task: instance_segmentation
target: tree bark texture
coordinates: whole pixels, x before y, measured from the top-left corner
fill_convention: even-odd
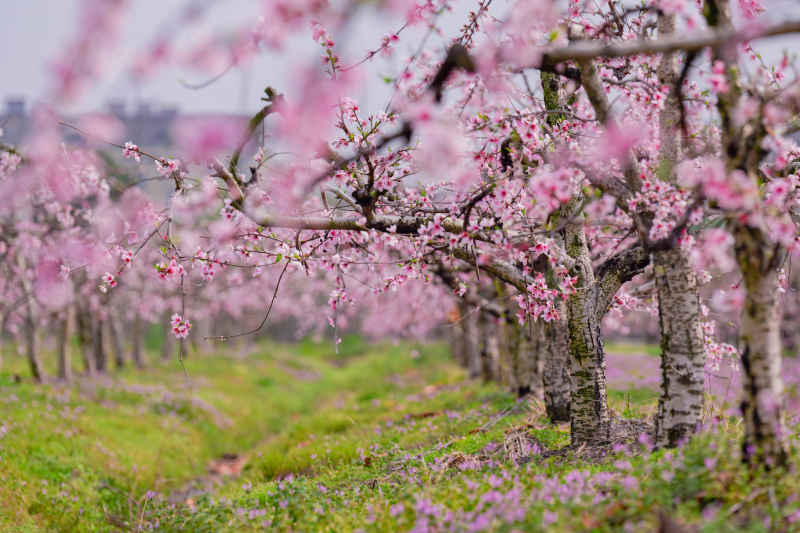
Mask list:
[[[654,276],[657,290],[659,311],[662,380],[655,429],[655,445],[661,447],[674,447],[694,433],[701,421],[704,398],[705,346],[701,323],[701,312],[696,277],[686,253],[679,247],[653,252]]]
[[[754,465],[763,464],[769,467],[784,466],[787,460],[784,438],[783,403],[782,397],[780,323],[779,286],[778,267],[784,254],[777,246],[770,244],[762,230],[741,225],[734,230],[735,252],[744,281],[746,291],[744,308],[741,321],[740,346],[743,374],[743,392],[741,408],[744,420],[745,433],[743,448],[745,460]]]
[[[600,332],[600,315],[594,274],[583,224],[579,222],[566,223],[564,236],[567,252],[575,261],[572,274],[577,276],[576,290],[567,300],[567,319],[569,331],[569,364],[571,383],[570,421],[571,427],[571,443],[575,445],[608,443],[610,439],[610,418],[607,401],[605,358]]]
[[[704,398],[705,346],[701,323],[700,303],[696,277],[687,255],[676,243],[670,249],[653,251],[654,276],[659,305],[662,382],[655,427],[655,445],[661,447],[674,447],[694,433],[701,420]],[[675,52],[662,55],[657,72],[660,84],[671,88],[659,116],[660,146],[660,165],[658,173],[660,178],[670,182],[674,181],[674,167],[681,154],[681,102],[679,95],[680,66]],[[660,13],[658,17],[658,31],[660,36],[675,33],[676,19],[674,14]]]

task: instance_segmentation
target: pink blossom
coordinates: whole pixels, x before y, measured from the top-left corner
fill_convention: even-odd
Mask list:
[[[176,338],[180,339],[184,339],[188,337],[190,331],[192,326],[191,322],[183,317],[177,313],[176,313],[171,316],[170,324],[172,331]]]
[[[722,61],[718,60],[714,62],[712,69],[712,73],[709,79],[714,92],[723,94],[729,92],[729,86],[726,74],[725,73],[725,65]]]
[[[142,159],[141,158],[139,147],[135,144],[129,141],[125,143],[123,151],[123,156],[126,158],[132,158],[138,162]]]

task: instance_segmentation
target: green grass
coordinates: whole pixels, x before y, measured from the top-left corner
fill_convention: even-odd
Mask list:
[[[660,356],[661,350],[658,344],[649,344],[633,342],[619,341],[612,341],[604,344],[606,352],[610,353],[631,354],[644,354],[657,357]]]
[[[510,429],[523,427],[545,449],[557,449],[568,443],[568,427],[549,425],[539,402],[520,402],[497,386],[466,380],[464,373],[451,362],[444,345],[371,345],[349,336],[335,354],[331,345],[304,341],[296,345],[263,344],[248,358],[220,353],[191,357],[186,361],[189,383],[174,360],[141,372],[126,370],[105,381],[81,381],[70,387],[13,382],[13,373],[25,374],[21,360],[7,356],[0,387],[0,531],[127,531],[151,528],[160,531],[397,531],[428,525],[433,528],[459,531],[478,524],[495,531],[655,531],[658,508],[705,531],[770,531],[764,521],[770,519],[774,530],[791,531],[788,517],[800,507],[797,450],[792,448],[792,473],[749,473],[739,462],[740,424],[727,419],[677,452],[638,453],[639,444],[593,461],[572,457],[534,458],[519,466],[506,455],[503,444]],[[226,452],[248,456],[242,474],[205,494],[179,495],[186,482],[203,476],[209,463]],[[648,389],[609,392],[610,407],[624,416],[641,417],[655,408],[656,394]]]

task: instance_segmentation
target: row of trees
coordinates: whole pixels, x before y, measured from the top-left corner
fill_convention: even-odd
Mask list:
[[[74,271],[85,272],[84,298],[97,298],[98,282],[108,294],[127,290],[133,306],[163,293],[177,337],[191,335],[191,315],[207,308],[265,309],[268,317],[276,304],[297,317],[325,316],[336,332],[354,316],[355,302],[370,303],[366,321],[375,331],[388,332],[415,324],[420,333],[441,323],[451,298],[458,298],[461,334],[455,353],[473,373],[504,380],[521,393],[541,387],[553,421],[569,417],[573,445],[606,444],[611,433],[601,326],[606,315],[656,304],[661,337],[662,383],[654,434],[658,446],[675,446],[697,430],[704,402],[703,385],[706,365],[736,350],[713,340],[714,320],[698,295],[701,282],[729,278],[737,266],[740,279],[728,294],[741,295],[738,351],[744,374],[744,456],[754,464],[781,465],[785,460],[780,362],[780,294],[789,255],[797,252],[797,148],[791,138],[800,95],[788,61],[767,66],[747,43],[751,39],[799,31],[800,23],[759,20],[755,1],[739,2],[743,22],[735,28],[728,0],[705,0],[700,8],[679,2],[646,2],[631,9],[615,0],[601,6],[571,1],[564,11],[549,1],[520,1],[507,13],[492,15],[489,1],[481,1],[443,56],[430,49],[411,55],[393,81],[392,107],[371,115],[346,96],[358,83],[359,62],[343,67],[334,36],[346,30],[357,9],[321,2],[268,4],[266,16],[237,47],[237,63],[264,46],[280,50],[288,33],[312,21],[314,37],[325,50],[324,68],[308,68],[284,97],[267,88],[262,109],[237,134],[208,123],[182,141],[183,160],[168,159],[127,143],[123,154],[148,166],[175,190],[165,208],[131,188],[114,199],[100,165],[80,153],[52,148],[53,120],[45,115],[22,160],[10,151],[4,158],[4,186],[15,192],[4,207],[14,227],[3,233],[9,257],[17,257],[14,289],[26,303],[76,295]],[[382,2],[377,8],[402,18],[404,27],[434,23],[448,2]],[[242,148],[263,123],[292,157],[281,159],[261,150],[246,168],[240,164]],[[104,33],[113,27],[94,20],[76,49],[81,63],[93,61]],[[89,81],[95,69],[70,70],[68,89],[57,84],[54,99],[67,98],[78,80]],[[365,56],[367,61],[400,39],[401,29]],[[486,320],[503,323],[501,335],[487,335]],[[284,278],[296,281],[292,294],[277,295]],[[318,293],[328,292],[328,313],[318,312]],[[154,55],[146,71],[159,67],[164,55]],[[242,333],[253,319],[243,313]]]

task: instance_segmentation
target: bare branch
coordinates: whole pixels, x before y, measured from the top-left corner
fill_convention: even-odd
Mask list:
[[[746,29],[724,28],[708,31],[697,32],[693,35],[683,35],[655,40],[638,40],[610,43],[591,41],[579,41],[562,48],[553,49],[543,54],[539,65],[529,65],[523,68],[537,68],[541,65],[551,65],[572,60],[586,60],[601,57],[624,57],[642,54],[660,54],[681,51],[698,51],[706,48],[781,35],[800,32],[800,21],[788,21],[782,23],[760,27],[753,25]]]

